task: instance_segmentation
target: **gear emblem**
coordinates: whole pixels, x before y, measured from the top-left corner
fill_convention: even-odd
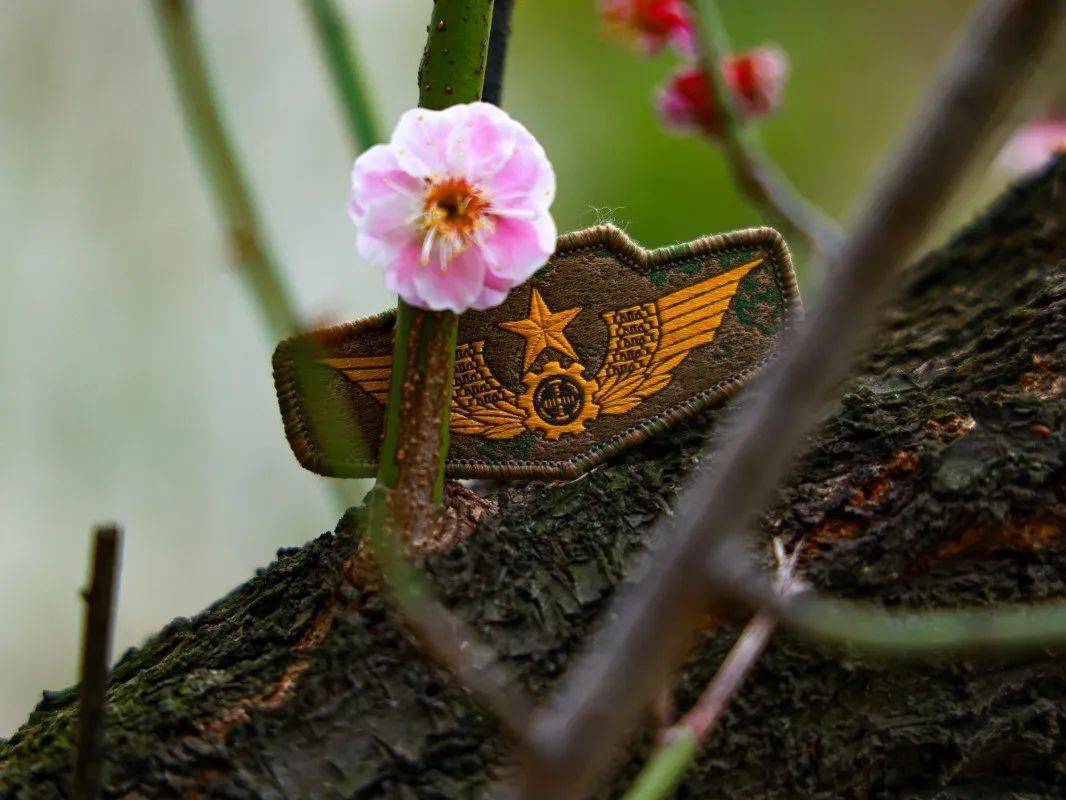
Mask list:
[[[558,361],[548,362],[539,372],[528,372],[523,379],[526,389],[517,402],[529,414],[526,423],[528,428],[542,431],[549,440],[556,440],[564,434],[579,434],[585,430],[585,422],[598,416],[600,410],[592,395],[598,390],[597,382],[583,378],[584,366],[575,362],[564,369]]]

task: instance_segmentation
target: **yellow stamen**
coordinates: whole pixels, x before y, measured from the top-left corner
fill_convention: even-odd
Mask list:
[[[434,244],[439,244],[442,269],[446,268],[448,261],[458,255],[472,244],[480,244],[486,235],[494,231],[495,223],[488,211],[490,204],[481,188],[474,185],[464,178],[427,179],[424,195],[421,224],[425,232],[423,243],[421,262],[428,265]]]

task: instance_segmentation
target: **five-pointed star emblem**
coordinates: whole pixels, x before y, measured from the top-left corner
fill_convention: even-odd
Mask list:
[[[533,289],[531,295],[529,317],[523,320],[503,322],[499,323],[502,328],[525,337],[526,341],[523,368],[527,370],[542,351],[548,346],[576,361],[578,356],[562,331],[583,309],[577,307],[557,312],[551,311],[537,290]]]

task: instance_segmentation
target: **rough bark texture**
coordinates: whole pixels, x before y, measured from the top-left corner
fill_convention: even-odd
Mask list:
[[[1066,593],[1066,232],[1066,165],[1013,189],[952,243],[915,266],[875,345],[760,527],[760,548],[771,534],[806,539],[803,571],[814,584],[841,595],[908,607],[1037,600]],[[118,664],[111,679],[106,798],[472,798],[487,796],[508,749],[495,727],[442,672],[423,663],[375,592],[347,582],[358,514],[350,513],[334,534],[280,554],[276,563],[193,620],[178,619]],[[684,798],[1059,798],[1066,792],[1066,663],[1050,652],[1008,660],[970,657],[891,665],[782,636],[770,648],[677,796]],[[711,411],[694,424],[573,482],[501,489],[469,539],[426,561],[447,602],[478,627],[535,695],[547,693],[601,613],[606,600],[645,549],[648,526],[666,509],[719,415]],[[48,694],[12,740],[0,743],[0,798],[58,798],[67,796],[76,711],[74,689]],[[686,705],[709,677],[737,632],[734,623],[710,621],[680,682],[679,702]],[[637,769],[647,743],[640,730],[605,796],[614,796]]]

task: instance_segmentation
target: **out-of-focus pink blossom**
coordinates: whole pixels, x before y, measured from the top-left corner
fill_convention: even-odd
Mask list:
[[[1066,118],[1033,121],[1019,127],[1000,152],[997,158],[998,165],[1007,170],[1016,174],[1022,174],[1035,171],[1043,167],[1055,153],[1066,153]]]
[[[461,311],[493,307],[503,301],[509,290],[525,281],[548,260],[555,247],[556,227],[549,210],[556,188],[554,171],[541,145],[522,125],[490,103],[458,104],[442,111],[414,109],[403,114],[388,144],[373,147],[358,157],[353,168],[349,212],[357,227],[358,253],[384,270],[386,287],[412,305],[425,309]]]
[[[724,78],[733,96],[736,107],[743,121],[752,121],[769,115],[779,107],[788,73],[788,59],[781,49],[772,45],[766,45],[741,54],[724,57],[720,63]],[[701,132],[713,138],[721,136],[721,114],[714,100],[711,85],[704,70],[696,65],[679,69],[658,92],[658,108],[664,124],[676,130]]]
[[[684,55],[693,55],[695,51],[694,26],[685,0],[601,0],[601,12],[604,19],[612,28],[617,29],[630,38],[642,52],[648,55],[657,55],[666,45],[671,45]]]

